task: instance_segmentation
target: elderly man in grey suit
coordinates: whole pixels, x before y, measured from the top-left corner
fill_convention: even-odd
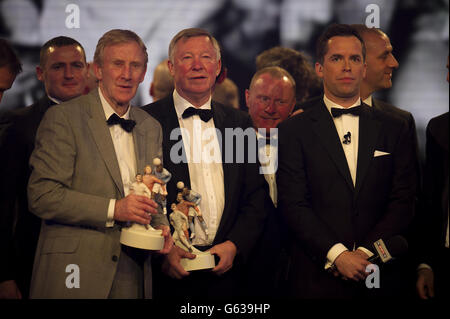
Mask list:
[[[162,229],[166,240],[162,253],[167,253],[173,244],[169,231],[167,217],[157,213],[155,202],[145,197],[128,193],[137,172],[154,158],[162,155],[161,141],[162,135],[160,124],[144,111],[129,105],[144,77],[148,59],[145,45],[134,32],[126,30],[111,30],[102,36],[97,45],[94,58],[94,70],[99,82],[99,89],[50,109],[46,114],[38,130],[35,148],[30,160],[32,171],[28,188],[29,205],[32,212],[43,219],[35,260],[32,279],[30,297],[37,298],[152,298],[151,252],[121,245],[119,240],[122,222],[151,223],[153,227]]]

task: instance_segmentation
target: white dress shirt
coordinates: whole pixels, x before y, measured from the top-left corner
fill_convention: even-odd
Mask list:
[[[225,204],[224,177],[223,178],[222,156],[214,122],[212,118],[207,122],[202,121],[197,114],[183,120],[182,115],[185,110],[193,105],[183,98],[174,89],[173,96],[174,104],[180,127],[189,170],[191,189],[202,195],[202,198],[199,207],[208,229],[209,234],[207,237],[196,217],[194,223],[196,235],[193,240],[193,244],[201,246],[211,245],[216,235]],[[211,98],[199,108],[202,109],[211,109]]]
[[[345,155],[354,187],[356,183],[356,178],[358,154],[359,132],[359,117],[352,114],[344,114],[339,117],[332,117],[334,123]],[[329,251],[327,254],[327,261],[324,269],[327,269],[333,265],[336,258],[343,252],[349,250],[346,246],[341,243],[336,243]],[[331,107],[344,109],[344,107],[337,104],[330,100],[324,95],[324,102],[331,116]],[[349,131],[351,135],[351,142],[347,144],[343,144],[344,137]],[[357,247],[366,253],[369,257],[373,255],[369,250],[363,247]],[[361,100],[359,99],[353,104],[349,108],[361,105]],[[355,246],[350,248],[355,251]]]
[[[47,94],[48,98],[56,104],[60,104],[61,102],[61,101],[55,98],[54,98]]]
[[[359,128],[359,117],[351,114],[344,114],[339,117],[333,118],[334,123],[341,142],[347,161],[350,173],[352,178],[353,184],[355,187],[356,179],[357,164],[358,152]],[[344,107],[339,105],[335,103],[330,100],[324,95],[324,101],[327,108],[331,116],[331,108],[338,108],[343,109]],[[351,134],[351,142],[347,144],[342,143],[344,139],[344,135],[348,134],[349,131]],[[361,101],[357,100],[354,104],[349,107],[350,108],[361,105]]]
[[[130,190],[130,187],[135,180],[136,172],[136,162],[134,144],[133,136],[131,132],[127,132],[119,125],[111,125],[109,128],[118,162],[124,188],[124,195],[127,196]],[[105,115],[105,122],[112,114],[116,113],[119,116],[110,105],[104,97],[99,87],[98,89],[101,102]],[[114,224],[114,211],[116,199],[111,199],[109,203],[106,226],[111,228]],[[130,105],[122,118],[129,119]]]

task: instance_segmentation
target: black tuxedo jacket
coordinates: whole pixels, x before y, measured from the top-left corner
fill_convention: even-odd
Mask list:
[[[406,111],[386,102],[372,97],[372,106],[377,109],[388,113],[391,115],[404,119],[407,123],[408,130],[414,133],[414,142],[416,153],[416,157],[418,173],[417,174],[419,187],[420,189],[422,177],[422,167],[420,159],[420,155],[416,128],[415,121],[413,116],[410,112]]]
[[[0,242],[2,254],[6,254],[6,258],[2,258],[0,265],[0,281],[15,279],[24,298],[28,295],[29,287],[35,251],[40,228],[40,219],[28,211],[27,185],[30,174],[29,159],[34,147],[35,135],[42,118],[49,107],[55,103],[45,96],[30,106],[6,112],[0,116],[0,163],[0,186],[1,238]]]
[[[242,163],[225,163],[225,128],[240,128],[244,130],[252,127],[251,119],[246,113],[222,105],[213,101],[211,105],[215,127],[220,130],[222,137],[222,152],[225,198],[225,205],[223,213],[213,245],[221,243],[230,239],[236,246],[238,250],[233,269],[241,262],[245,262],[261,235],[269,207],[273,207],[268,191],[268,187],[263,175],[259,174],[259,162],[253,163],[248,163],[247,159]],[[174,163],[171,158],[170,153],[173,146],[181,141],[181,135],[175,140],[170,139],[171,132],[179,126],[172,95],[142,108],[161,123],[163,131],[163,149],[164,167],[172,173],[172,177],[167,187],[169,194],[167,198],[168,208],[171,203],[176,202],[177,191],[176,184],[179,180],[190,186],[190,179],[188,166],[186,162]],[[232,291],[224,288],[222,294]],[[247,154],[247,142],[244,148]],[[223,281],[228,276],[222,276]],[[210,282],[211,287],[215,285]],[[252,134],[252,138],[257,138]]]
[[[356,292],[352,283],[348,283],[327,273],[324,269],[327,254],[331,247],[337,243],[342,243],[349,249],[361,246],[371,250],[373,242],[381,238],[386,239],[405,231],[413,217],[417,183],[414,141],[414,133],[404,119],[365,105],[359,119],[359,138],[356,185],[353,184],[344,152],[332,118],[321,98],[315,106],[279,125],[279,164],[277,176],[279,195],[279,209],[287,219],[287,223],[295,239],[292,244],[290,280],[294,294],[303,297],[347,297]]]

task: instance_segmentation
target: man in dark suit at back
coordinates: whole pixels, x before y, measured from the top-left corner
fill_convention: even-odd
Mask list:
[[[16,77],[22,70],[22,66],[20,61],[10,44],[5,39],[0,39],[0,103],[3,96],[4,92],[11,88]],[[22,296],[13,280],[5,280],[7,277],[0,276],[0,299],[5,298],[14,298]],[[12,233],[11,221],[6,213],[0,214],[0,233],[4,238],[0,239],[2,243],[10,245]],[[4,134],[2,133],[4,128],[0,126],[0,144],[2,143],[1,140]],[[1,270],[1,274],[5,274],[5,271]],[[0,267],[5,267],[3,263]],[[9,250],[6,253],[8,257]]]
[[[400,66],[393,53],[394,49],[388,36],[382,30],[375,28],[370,28],[361,24],[351,25],[356,29],[363,40],[366,48],[366,58],[367,70],[365,78],[361,81],[361,98],[364,103],[379,110],[395,115],[406,120],[410,131],[414,133],[414,143],[416,150],[417,171],[418,185],[420,185],[421,171],[421,167],[415,121],[411,113],[379,99],[373,96],[378,92],[391,88],[393,84],[392,79],[393,71]],[[405,258],[403,263],[397,263],[393,266],[400,268],[403,267],[403,271],[396,276],[398,277],[402,276],[404,281],[404,293],[411,291],[411,276],[414,275],[414,271],[411,272],[405,271],[412,262]],[[411,231],[408,231],[407,237],[409,242],[409,246],[412,246],[410,235]]]
[[[38,79],[43,82],[46,93],[40,100],[30,106],[6,112],[0,116],[0,124],[2,135],[0,141],[1,162],[0,169],[1,180],[0,184],[2,197],[0,203],[2,218],[2,226],[7,228],[1,235],[6,236],[5,240],[1,240],[2,252],[8,253],[0,265],[0,295],[6,298],[27,298],[30,283],[34,257],[40,226],[40,219],[28,211],[27,194],[26,189],[30,173],[28,162],[34,147],[35,135],[42,118],[49,107],[82,95],[86,86],[88,70],[84,49],[78,41],[68,37],[60,36],[50,40],[43,45],[40,52],[40,64],[36,68]]]
[[[16,77],[22,70],[22,66],[20,61],[10,44],[5,40],[0,38],[0,102],[1,102],[3,95],[6,90],[10,89]]]
[[[332,25],[326,29],[317,41],[316,72],[324,81],[324,96],[315,106],[301,114],[285,121],[279,125],[279,165],[277,175],[278,195],[278,207],[287,219],[287,224],[294,236],[290,252],[292,261],[289,276],[291,295],[309,298],[347,298],[362,297],[367,293],[371,294],[364,281],[368,274],[366,270],[370,263],[367,259],[374,254],[372,244],[379,239],[388,239],[405,231],[413,216],[416,187],[416,168],[412,134],[405,120],[365,105],[360,98],[360,85],[366,71],[364,42],[355,29],[347,25]],[[381,273],[381,292],[383,288],[383,267]]]
[[[426,130],[426,162],[424,174],[424,206],[419,217],[416,232],[417,249],[416,253],[419,264],[417,274],[416,290],[419,297],[423,299],[436,298],[447,301],[450,294],[450,282],[449,269],[450,265],[449,232],[449,111],[430,120]],[[447,73],[447,83],[449,80],[449,73]],[[447,69],[449,66],[447,57]]]
[[[243,112],[220,104],[211,100],[212,90],[221,68],[220,48],[216,40],[207,31],[197,28],[181,30],[172,40],[169,47],[169,70],[174,78],[175,90],[170,96],[143,108],[159,121],[163,129],[163,156],[165,160],[165,168],[173,174],[168,186],[168,205],[174,204],[177,191],[176,184],[179,180],[202,196],[200,208],[208,229],[207,234],[196,220],[196,234],[193,243],[197,248],[204,251],[208,250],[219,258],[216,267],[210,271],[194,272],[189,273],[182,268],[179,261],[181,257],[191,258],[195,256],[175,246],[163,263],[164,272],[174,279],[165,278],[161,283],[155,284],[155,297],[161,296],[170,297],[202,296],[206,297],[231,296],[242,294],[241,265],[245,262],[261,233],[266,215],[265,207],[271,204],[267,186],[262,175],[258,173],[258,164],[249,160],[245,154],[243,162],[236,164],[236,148],[227,149],[226,130],[240,128],[248,135],[243,151],[247,154],[247,144],[257,142],[250,117]],[[224,161],[227,155],[233,155],[233,161]],[[256,157],[256,145],[252,151]],[[160,288],[167,288],[167,292],[162,292]],[[155,274],[155,281],[160,278]],[[209,131],[207,139],[204,134]]]

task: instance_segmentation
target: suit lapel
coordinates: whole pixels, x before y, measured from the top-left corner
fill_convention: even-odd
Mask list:
[[[362,185],[370,164],[373,159],[377,138],[379,134],[381,128],[381,124],[378,120],[374,118],[373,111],[367,105],[363,104],[363,109],[360,116],[359,123],[359,134],[358,157],[357,165],[356,186],[355,197],[357,195]]]
[[[332,160],[352,191],[354,188],[347,162],[337,131],[332,118],[327,109],[323,101],[321,101],[321,104],[310,112],[310,116],[313,121],[312,126],[314,131],[320,139]]]
[[[226,225],[228,219],[232,217],[230,213],[227,213],[230,208],[229,207],[233,201],[233,198],[231,198],[233,181],[237,180],[236,171],[236,165],[231,164],[227,164],[225,161],[224,143],[226,123],[226,116],[222,108],[217,105],[213,100],[211,106],[213,113],[213,118],[215,127],[221,132],[222,138],[218,137],[219,142],[219,146],[222,153],[222,164],[224,184],[224,195],[225,203],[221,220],[218,227],[216,236],[215,241],[216,242],[222,238],[222,233],[224,229],[223,225]],[[227,125],[232,128],[235,126]]]
[[[114,147],[109,129],[107,125],[105,116],[97,90],[96,90],[88,95],[88,112],[90,113],[90,117],[88,120],[88,125],[100,153],[113,180],[121,195],[124,196],[123,184],[117,159]]]

